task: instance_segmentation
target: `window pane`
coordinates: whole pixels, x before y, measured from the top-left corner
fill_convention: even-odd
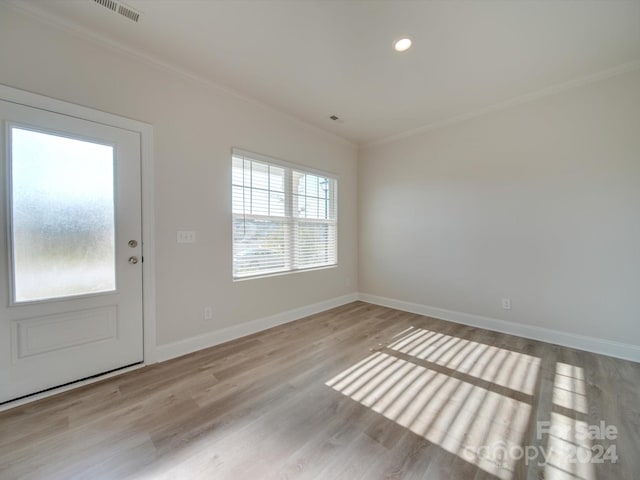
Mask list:
[[[304,195],[306,190],[305,176],[302,172],[292,171],[293,183],[293,194]]]
[[[325,178],[321,178],[319,182],[319,197],[324,199],[328,198],[329,180],[330,179]]]
[[[232,165],[232,185],[243,185],[243,159],[240,157],[235,157],[234,155]]]
[[[329,219],[328,215],[327,202],[326,200],[320,200],[319,203],[319,212],[318,214],[319,218],[324,219]]]
[[[271,273],[286,270],[286,244],[288,223],[266,220],[244,220],[240,218],[234,218],[234,241],[233,264],[234,276],[238,277],[261,273]]]
[[[327,218],[334,220],[337,218],[337,200],[336,196],[337,188],[337,183],[335,179],[328,179],[327,184]]]
[[[250,160],[248,160],[244,159],[243,162],[243,185],[249,187],[251,186],[252,163]]]
[[[307,174],[305,175],[306,179],[306,195],[309,196],[317,197],[318,195],[318,177],[314,175]]]
[[[306,214],[306,202],[304,196],[294,195],[293,198],[293,207],[294,217],[305,218]]]
[[[313,197],[307,197],[306,200],[306,218],[318,218],[318,199]]]
[[[270,195],[270,215],[275,216],[285,216],[285,197],[283,193],[276,193],[272,192]]]
[[[251,213],[255,215],[269,215],[269,197],[267,191],[257,190],[252,190],[252,206]]]
[[[266,190],[268,189],[269,181],[268,166],[264,164],[256,162],[252,162],[252,180],[251,187],[253,188]]]
[[[11,176],[12,196],[11,201],[14,292],[15,301],[20,302],[103,292],[115,290],[115,253],[114,242],[115,232],[113,176],[113,147],[19,128],[11,127]]]
[[[284,184],[285,172],[284,168],[275,167],[270,165],[270,190],[278,192],[284,192]]]
[[[299,222],[296,227],[296,264],[297,268],[307,268],[315,266],[327,265],[335,263],[335,251],[333,238],[335,237],[335,226],[324,223],[311,223]]]
[[[234,186],[232,188],[232,205],[234,214],[240,214],[244,213],[243,193],[244,189],[242,187]]]

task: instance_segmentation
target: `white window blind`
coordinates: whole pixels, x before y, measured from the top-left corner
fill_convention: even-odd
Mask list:
[[[234,149],[232,153],[233,269],[233,278],[239,278],[337,265],[337,179],[327,174],[279,162],[260,155],[251,154]]]

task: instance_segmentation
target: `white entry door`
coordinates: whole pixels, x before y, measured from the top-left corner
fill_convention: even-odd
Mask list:
[[[0,403],[143,361],[140,133],[0,100],[0,147],[2,179],[0,190],[0,219],[3,231],[0,237]]]

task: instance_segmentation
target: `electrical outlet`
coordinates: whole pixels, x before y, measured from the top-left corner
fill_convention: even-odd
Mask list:
[[[203,311],[203,316],[204,320],[212,320],[213,316],[212,307],[210,306],[206,306]]]
[[[511,300],[508,298],[502,298],[502,308],[507,310],[511,309]]]
[[[195,231],[177,231],[177,243],[195,243],[196,241],[196,236]]]

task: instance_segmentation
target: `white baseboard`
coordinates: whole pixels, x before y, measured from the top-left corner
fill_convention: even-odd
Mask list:
[[[363,293],[353,293],[240,324],[168,344],[156,347],[157,360],[161,362],[187,354],[309,316],[339,306],[359,300],[369,303],[485,329],[605,355],[640,363],[640,346],[530,325],[517,323],[483,316],[450,310]]]
[[[457,323],[550,343],[632,361],[640,363],[640,346],[602,339],[524,324],[520,324],[488,317],[455,311],[362,293],[357,296],[361,301],[421,315],[432,317]]]
[[[287,323],[358,300],[358,293],[347,295],[305,306],[229,327],[164,345],[156,346],[156,359],[161,362],[245,336],[280,325]]]

